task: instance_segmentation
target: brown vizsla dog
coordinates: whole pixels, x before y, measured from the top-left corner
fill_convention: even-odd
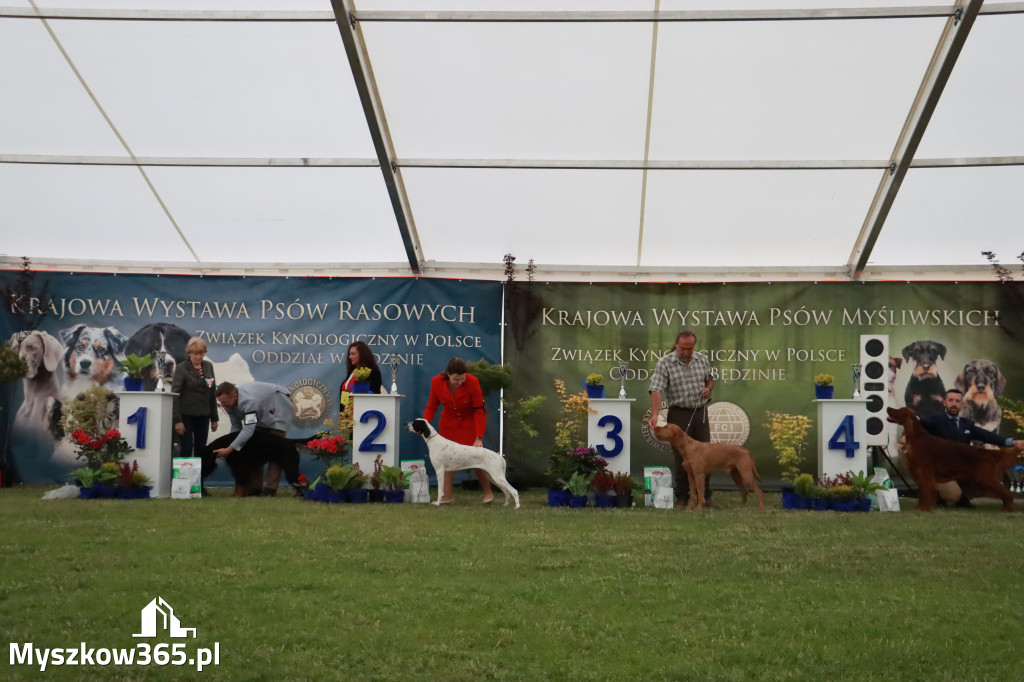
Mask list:
[[[1013,496],[1003,485],[1001,479],[1003,470],[1019,463],[1020,450],[1015,447],[992,449],[977,447],[931,435],[923,427],[912,409],[904,407],[898,409],[888,408],[888,421],[902,425],[908,446],[906,453],[907,466],[919,486],[917,510],[930,511],[936,500],[936,483],[960,480],[972,480],[982,493],[1003,500],[1003,512],[1013,512]]]
[[[657,439],[671,444],[683,459],[689,482],[690,496],[688,502],[689,508],[703,509],[705,502],[704,488],[706,475],[718,471],[728,471],[742,494],[742,504],[747,503],[747,486],[753,489],[759,500],[759,508],[764,509],[763,494],[754,480],[761,480],[750,452],[741,446],[722,443],[705,443],[694,440],[675,424],[655,427],[654,433]]]

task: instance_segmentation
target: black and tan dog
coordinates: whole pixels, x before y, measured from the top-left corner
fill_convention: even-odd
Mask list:
[[[931,340],[917,340],[902,349],[903,358],[912,364],[913,372],[907,384],[904,397],[906,405],[922,416],[941,415],[945,411],[943,405],[946,389],[938,373],[937,360],[945,358],[947,350],[945,345]]]
[[[962,372],[956,377],[954,385],[963,395],[963,401],[959,412],[959,416],[971,418],[979,427],[989,431],[998,432],[1002,415],[1002,411],[995,398],[1005,390],[1006,380],[996,364],[986,359],[975,359],[965,365]]]

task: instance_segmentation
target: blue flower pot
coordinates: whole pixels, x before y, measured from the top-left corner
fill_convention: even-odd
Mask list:
[[[793,492],[783,492],[782,497],[782,504],[784,509],[797,509],[797,495]]]
[[[125,377],[124,382],[124,387],[126,391],[143,391],[143,379],[130,377]]]
[[[114,486],[100,484],[96,486],[98,493],[96,496],[102,499],[112,499],[116,497],[117,493],[117,488]]]
[[[615,495],[608,493],[595,492],[595,507],[600,508],[610,508],[614,506]]]
[[[832,399],[834,391],[834,386],[823,386],[815,385],[815,397],[820,400],[825,399]]]
[[[551,507],[556,507],[567,506],[568,502],[568,495],[567,491],[561,490],[552,490],[554,489],[548,491],[548,505]]]
[[[595,385],[587,384],[586,387],[587,397],[590,399],[600,399],[604,398],[605,394],[605,387],[602,385]]]
[[[803,510],[808,510],[812,508],[812,501],[809,497],[802,495],[794,494],[794,509]]]
[[[355,504],[364,504],[368,502],[369,496],[369,490],[365,488],[358,488],[354,489],[346,490],[348,497],[348,502]]]
[[[813,509],[817,511],[827,511],[831,508],[829,500],[825,499],[818,498],[813,500]]]
[[[861,512],[870,512],[872,505],[872,500],[868,497],[864,497],[856,500],[856,511]]]
[[[578,496],[570,494],[569,499],[568,506],[571,508],[582,508],[586,507],[587,503],[587,498],[585,495],[581,496]]]
[[[359,382],[357,381],[352,383],[351,388],[351,393],[356,394],[370,394],[370,386],[369,382]]]
[[[79,497],[82,499],[90,499],[98,496],[99,492],[96,485],[89,487],[79,487]]]
[[[384,501],[389,504],[404,503],[405,491],[401,489],[399,490],[384,490]]]

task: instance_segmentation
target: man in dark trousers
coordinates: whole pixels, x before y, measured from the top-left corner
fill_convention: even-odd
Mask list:
[[[651,398],[651,415],[648,425],[652,432],[657,425],[661,407],[668,407],[667,422],[677,425],[692,438],[700,442],[710,442],[710,429],[706,406],[715,383],[707,356],[694,350],[697,340],[696,334],[688,329],[678,333],[673,351],[660,359],[652,376],[649,391]],[[673,449],[676,468],[675,475],[676,507],[686,507],[689,496],[689,482],[681,455]],[[705,480],[705,506],[711,506],[710,475]]]
[[[958,416],[962,403],[962,393],[957,389],[949,389],[945,394],[943,405],[945,410],[944,414],[918,418],[921,423],[929,433],[938,437],[967,444],[978,441],[999,447],[1021,446],[1024,442],[1004,437],[980,427],[970,418]],[[972,506],[967,496],[962,494],[962,484],[958,482],[938,483],[937,488],[943,501],[956,502],[957,506],[970,507]]]
[[[235,496],[275,495],[277,487],[276,478],[268,477],[268,490],[263,487],[263,466],[268,463],[278,466],[285,474],[289,483],[296,485],[299,474],[299,454],[294,444],[286,439],[285,434],[295,413],[289,391],[284,387],[264,382],[251,382],[237,387],[228,381],[217,386],[216,395],[218,401],[230,418],[231,433],[216,440],[209,447],[216,458],[225,458],[236,480]]]

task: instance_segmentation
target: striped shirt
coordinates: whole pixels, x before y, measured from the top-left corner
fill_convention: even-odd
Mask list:
[[[694,409],[701,405],[701,390],[705,387],[707,379],[711,378],[711,369],[708,357],[699,352],[694,352],[688,364],[684,364],[675,349],[659,360],[651,380],[649,392],[658,392],[662,397],[662,407],[678,407]]]

